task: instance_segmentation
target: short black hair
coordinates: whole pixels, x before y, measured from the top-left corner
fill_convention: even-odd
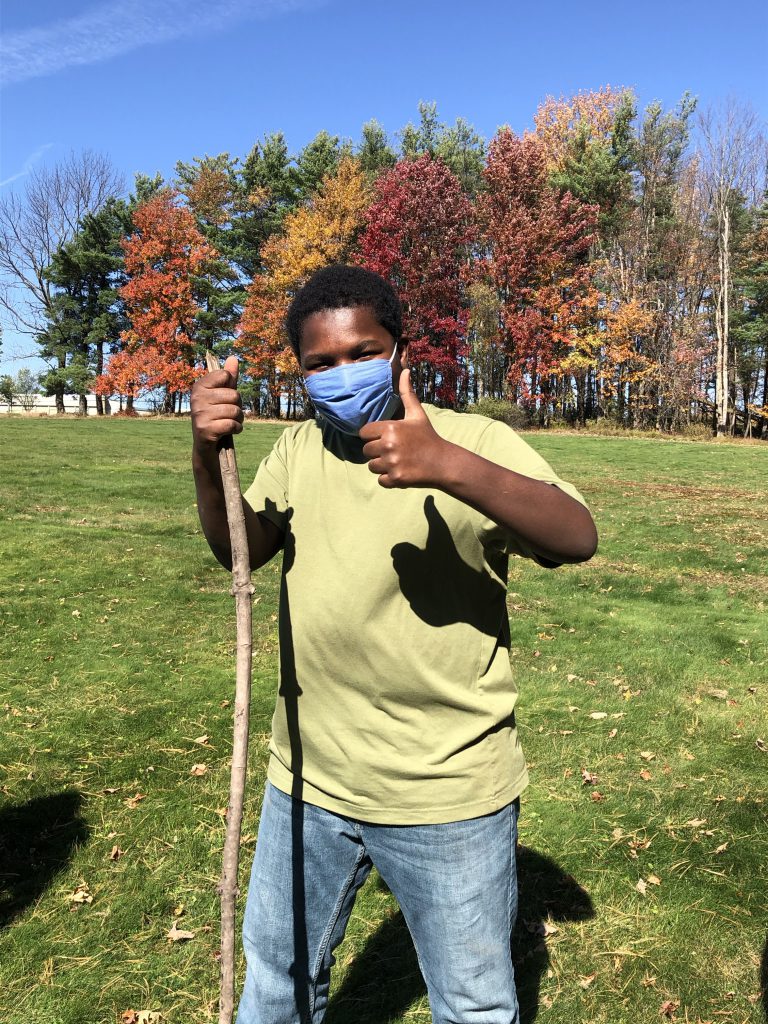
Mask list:
[[[290,345],[300,361],[300,338],[304,322],[313,314],[333,309],[361,307],[368,307],[380,325],[390,333],[396,344],[400,342],[402,335],[402,307],[397,294],[391,284],[377,273],[356,265],[335,264],[317,270],[293,298],[286,317],[286,329]]]

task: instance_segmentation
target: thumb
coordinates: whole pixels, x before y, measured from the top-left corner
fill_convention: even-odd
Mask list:
[[[403,369],[399,379],[399,394],[405,410],[405,418],[413,418],[424,415],[423,409],[417,395],[413,389],[410,374],[410,369]]]
[[[239,365],[238,358],[235,356],[229,356],[225,361],[223,367],[230,375],[232,379],[232,386],[236,387],[238,379]]]

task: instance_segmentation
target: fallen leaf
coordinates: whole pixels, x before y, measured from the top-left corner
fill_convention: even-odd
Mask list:
[[[102,790],[102,793],[106,795],[111,795],[117,793],[119,789],[112,787],[107,787]]]
[[[593,972],[592,974],[585,976],[581,976],[579,979],[579,986],[583,989],[589,988],[597,977],[597,972]]]
[[[647,880],[648,883],[657,886],[661,885],[661,879],[655,874],[652,873],[648,875]]]
[[[668,1000],[661,1004],[659,1011],[661,1015],[673,1020],[675,1019],[675,1012],[679,1006],[679,1002],[672,1000]]]
[[[120,857],[124,855],[124,851],[115,844],[109,854],[109,859],[113,861],[117,861]]]
[[[167,939],[172,942],[185,941],[193,939],[196,933],[192,931],[182,930],[178,929],[175,920],[167,934]]]
[[[728,842],[725,842],[717,847],[716,849],[711,852],[715,855],[718,855],[726,851],[728,847]]]
[[[768,752],[768,745],[762,738],[758,738],[755,745],[760,751],[764,752]]]
[[[589,719],[600,720],[608,717],[608,713],[595,711],[590,713],[589,715]]]
[[[572,735],[573,734],[573,730],[559,730],[559,735],[564,736]]]
[[[598,780],[597,774],[589,771],[585,768],[582,768],[581,771],[582,780],[584,785],[595,785]]]
[[[197,744],[205,746],[209,744],[209,735],[205,734],[196,738],[192,741]]]
[[[132,1009],[128,1009],[121,1014],[121,1021],[125,1024],[138,1024],[138,1013]]]
[[[697,828],[706,823],[706,819],[694,818],[686,822],[685,825],[686,827]]]
[[[724,700],[728,697],[728,690],[724,689],[718,689],[712,688],[707,691],[707,695],[713,698],[713,699]]]
[[[655,759],[656,755],[654,752],[648,751],[640,751],[640,757],[645,761],[649,762]]]
[[[645,974],[641,982],[644,988],[654,987],[656,983],[656,976]]]
[[[567,682],[571,682],[575,681],[578,677],[577,675],[570,673],[566,676]]]
[[[639,772],[639,776],[645,781],[648,781],[652,779],[652,774],[648,769],[644,769]]]
[[[614,728],[609,731],[608,736],[609,739],[613,739],[617,735],[618,729]]]
[[[204,775],[208,770],[208,765],[201,763],[199,764],[194,764],[190,770],[190,774],[198,777]]]
[[[88,883],[80,883],[69,897],[70,902],[75,904],[92,903],[93,897],[89,890]]]
[[[641,877],[636,884],[635,888],[641,895],[645,896],[647,889],[647,884]]]
[[[134,796],[123,801],[126,806],[134,810],[138,805],[142,801],[146,798],[146,795],[137,792]]]
[[[593,802],[600,802],[605,800],[605,796],[597,790],[591,790],[590,796]]]

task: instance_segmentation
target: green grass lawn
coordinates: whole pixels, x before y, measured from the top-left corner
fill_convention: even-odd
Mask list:
[[[548,572],[516,559],[511,565],[509,589],[513,663],[520,683],[519,726],[533,777],[521,813],[521,905],[515,952],[524,1022],[756,1022],[764,1020],[768,892],[768,454],[763,447],[536,434],[528,439],[590,502],[602,537],[592,563]],[[228,786],[234,663],[234,602],[198,527],[190,470],[188,421],[0,420],[0,660],[3,732],[0,752],[0,1020],[7,1024],[115,1024],[126,1010],[155,1011],[165,1023],[214,1021],[218,986],[218,880]],[[374,877],[362,893],[339,955],[329,1024],[426,1024],[431,1017],[413,953],[393,898]],[[243,841],[242,883],[246,880],[254,843],[275,685],[279,565],[262,568],[255,578],[252,762]],[[244,484],[280,432],[279,426],[249,424],[236,443]],[[185,943],[166,939],[173,922],[195,936]]]

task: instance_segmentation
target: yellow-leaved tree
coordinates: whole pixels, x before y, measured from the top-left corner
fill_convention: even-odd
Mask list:
[[[359,234],[364,225],[364,216],[371,199],[371,187],[357,159],[345,157],[340,160],[337,171],[324,179],[317,194],[307,204],[285,217],[283,233],[270,238],[262,249],[263,271],[255,277],[249,289],[236,342],[245,370],[257,386],[259,410],[262,414],[279,418],[282,412],[290,418],[302,410],[303,400],[298,367],[285,337],[284,322],[290,300],[314,271],[330,264],[349,261]]]

